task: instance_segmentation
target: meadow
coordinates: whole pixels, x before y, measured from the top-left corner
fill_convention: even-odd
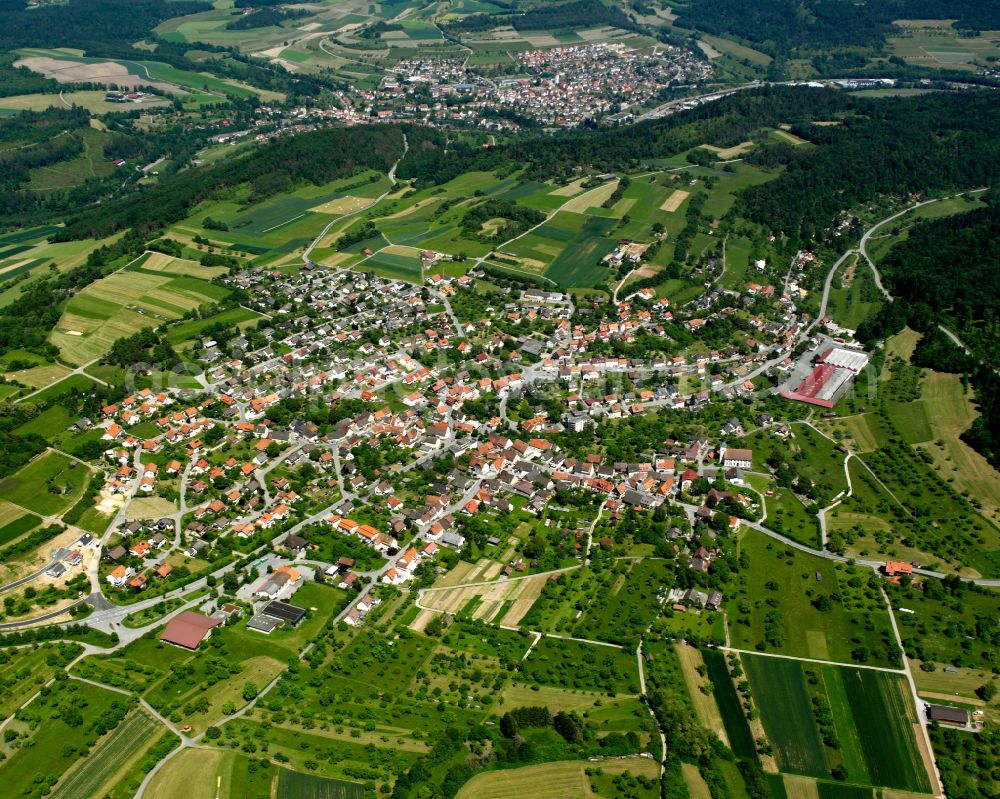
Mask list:
[[[726,603],[733,646],[749,649],[759,648],[782,654],[850,663],[859,661],[883,665],[896,665],[895,644],[891,639],[888,615],[878,589],[878,578],[865,569],[838,563],[794,550],[786,550],[755,530],[745,530],[740,541],[741,554],[750,565],[742,570],[746,580]]]
[[[50,691],[34,700],[30,706],[18,712],[13,728],[23,733],[30,745],[22,745],[0,764],[0,780],[9,785],[36,786],[54,784],[60,775],[68,771],[79,758],[86,755],[99,741],[105,726],[114,727],[127,709],[126,697],[95,687],[88,687],[84,701],[78,685],[68,680],[54,682]]]
[[[5,719],[13,713],[56,673],[57,668],[80,654],[82,650],[78,644],[58,644],[18,650],[8,649],[0,652],[0,719]]]
[[[103,790],[114,783],[116,776],[123,764],[135,753],[142,750],[162,732],[163,726],[144,710],[135,709],[79,763],[67,772],[51,793],[52,799],[89,799],[103,794]]]
[[[48,451],[27,464],[14,474],[0,481],[0,498],[43,516],[57,515],[71,506],[79,496],[90,473],[89,467],[58,452]]]

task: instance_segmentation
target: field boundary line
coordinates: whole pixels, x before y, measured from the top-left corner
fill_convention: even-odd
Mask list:
[[[788,655],[770,652],[763,652],[726,646],[720,647],[709,647],[720,651],[798,661],[808,663],[812,663],[820,665],[828,665],[849,668],[856,668],[877,671],[905,676],[907,672],[903,669],[896,669],[889,667],[875,666],[867,664],[858,664]]]

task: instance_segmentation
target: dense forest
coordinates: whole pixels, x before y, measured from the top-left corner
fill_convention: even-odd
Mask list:
[[[776,180],[746,190],[739,209],[746,217],[786,233],[794,244],[819,237],[841,211],[884,195],[916,195],[921,193],[992,185],[1000,176],[1000,103],[992,92],[936,93],[887,101],[853,98],[853,114],[837,125],[794,124],[792,129],[817,147],[784,149],[788,159],[786,172]]]
[[[981,355],[992,363],[1000,363],[1000,348],[994,335],[1000,320],[1000,204],[917,224],[908,231],[907,238],[894,246],[880,266],[885,281],[891,292],[913,303],[923,303],[932,308],[954,327],[963,332],[971,325],[974,339],[976,330],[987,332],[975,346]]]
[[[64,5],[50,5],[28,10],[24,0],[0,0],[0,16],[4,20],[0,30],[0,52],[27,47],[70,47],[85,50],[99,50],[111,43],[122,43],[126,46],[146,36],[148,32],[165,20],[178,16],[211,10],[211,3],[194,0],[72,0]]]
[[[896,31],[893,21],[901,19],[955,19],[957,28],[1000,29],[1000,6],[993,0],[854,0],[685,0],[672,6],[678,15],[677,25],[752,42],[759,49],[773,56],[787,55],[799,51],[821,51],[839,47],[882,47],[887,36]]]
[[[917,365],[943,371],[969,374],[982,414],[962,437],[1000,469],[1000,377],[995,369],[1000,360],[997,332],[1000,327],[1000,198],[993,192],[988,207],[913,225],[905,239],[894,246],[880,266],[885,281],[897,299],[861,326],[858,335],[869,342],[890,335],[908,325],[924,334],[912,358]],[[974,356],[965,355],[936,327],[940,323],[957,333],[971,348]]]

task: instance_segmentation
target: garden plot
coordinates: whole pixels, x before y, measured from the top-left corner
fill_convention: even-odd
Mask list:
[[[459,586],[451,588],[427,589],[422,593],[420,604],[424,609],[454,615],[464,612],[472,618],[490,622],[503,613],[501,620],[505,626],[516,626],[534,603],[544,586],[547,576],[539,575],[521,579],[503,580],[476,585]],[[420,621],[425,625],[427,620],[425,614],[419,614],[413,625]]]

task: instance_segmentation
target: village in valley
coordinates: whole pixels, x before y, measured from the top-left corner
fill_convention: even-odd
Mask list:
[[[494,165],[486,134],[391,127],[397,113],[454,113],[482,101],[550,126],[577,124],[601,99],[602,133],[619,133],[609,95],[648,105],[663,84],[706,76],[707,65],[666,44],[655,57],[600,43],[517,53],[530,78],[468,80],[456,59],[414,58],[362,91],[357,109],[395,149],[384,168],[356,165],[323,183],[274,186],[266,173],[225,192],[208,190],[137,252],[114,253],[88,284],[69,287],[41,353],[26,349],[7,354],[0,389],[13,431],[33,447],[0,480],[0,679],[4,688],[0,778],[28,786],[23,795],[66,797],[477,797],[550,796],[877,799],[942,796],[942,747],[987,739],[999,721],[1000,482],[959,429],[979,413],[963,376],[914,365],[920,334],[905,326],[874,345],[862,327],[890,299],[878,269],[915,220],[986,207],[981,188],[942,198],[903,193],[856,206],[793,247],[787,230],[751,220],[739,197],[785,170],[768,158],[809,152],[818,127],[771,125],[742,142],[705,142],[664,158],[641,155],[615,171],[571,162],[557,178],[539,174],[536,164]],[[433,180],[407,164],[440,146],[471,150],[480,167]],[[67,252],[41,232],[1,243],[22,252]],[[88,241],[74,257],[98,259],[100,242]]]

